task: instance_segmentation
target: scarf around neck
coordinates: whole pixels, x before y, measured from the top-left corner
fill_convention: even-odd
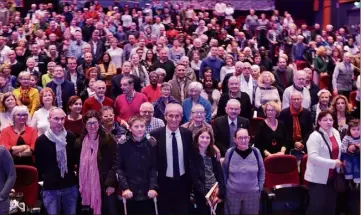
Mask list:
[[[95,140],[86,135],[82,143],[82,146],[80,158],[79,181],[79,192],[81,193],[82,201],[82,205],[89,205],[93,210],[93,214],[101,214],[101,209],[102,205],[101,200],[101,188],[99,176],[97,157],[98,153],[99,145],[99,135]]]
[[[67,173],[68,172],[67,161],[67,154],[66,147],[67,143],[66,139],[67,133],[65,129],[63,129],[61,133],[58,135],[54,134],[52,130],[50,129],[49,129],[45,132],[45,136],[51,141],[55,143],[56,149],[56,154],[58,166],[60,170],[61,177],[64,178],[66,172]]]
[[[53,82],[57,85],[56,88],[56,98],[57,106],[60,108],[64,107],[63,106],[62,95],[62,91],[61,86],[64,82],[64,79],[63,79],[59,81],[55,79],[53,79]]]
[[[298,116],[302,112],[303,108],[301,105],[301,108],[298,110],[297,110],[293,107],[292,103],[290,106],[290,112],[293,119],[293,141],[296,142],[301,141],[302,139],[301,128]]]

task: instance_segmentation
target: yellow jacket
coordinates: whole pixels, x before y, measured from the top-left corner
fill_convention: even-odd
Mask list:
[[[39,106],[40,104],[40,98],[38,90],[34,88],[31,88],[29,92],[30,104],[27,106],[29,110],[30,116],[32,116]],[[16,88],[18,89],[14,89],[13,93],[18,99],[20,96],[20,88]]]
[[[110,63],[106,72],[105,69],[104,64],[100,64],[98,65],[100,69],[102,77],[104,78],[109,77],[107,78],[111,77],[110,78],[115,75],[117,74],[117,70],[115,64],[111,63]]]

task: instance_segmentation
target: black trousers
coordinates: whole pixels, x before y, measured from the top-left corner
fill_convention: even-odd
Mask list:
[[[130,215],[143,215],[148,214],[146,215],[156,214],[155,211],[153,200],[136,201],[134,200],[127,200],[127,213]]]
[[[312,183],[310,182],[308,186],[309,192],[309,206],[307,211],[307,215],[335,215],[336,209],[336,200],[337,194],[333,187],[333,184],[329,182],[329,183],[325,185],[323,184]]]
[[[166,215],[181,215],[188,214],[190,195],[190,189],[188,177],[184,175],[177,180],[172,178],[165,177],[159,180],[159,213]]]

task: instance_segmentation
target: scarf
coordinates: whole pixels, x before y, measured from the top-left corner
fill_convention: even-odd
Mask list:
[[[240,85],[241,91],[247,93],[249,96],[251,103],[253,103],[253,80],[252,76],[250,76],[248,81],[248,83],[245,79],[243,75],[243,73],[240,77]]]
[[[303,109],[302,105],[301,108],[298,110],[295,109],[291,103],[290,108],[290,112],[293,119],[293,139],[295,142],[303,140],[302,139],[301,128],[298,117],[301,112]]]
[[[63,79],[60,81],[59,81],[55,79],[53,79],[53,82],[57,85],[56,88],[56,99],[57,105],[60,109],[61,108],[63,107],[62,94],[62,90],[61,86],[64,82],[64,79]]]
[[[97,159],[99,144],[99,136],[94,140],[87,135],[82,142],[82,146],[80,158],[79,179],[79,192],[81,193],[82,201],[82,205],[89,205],[93,210],[93,214],[101,215],[101,188],[99,176],[98,166]]]
[[[66,146],[67,144],[66,139],[67,133],[65,129],[63,129],[61,133],[58,135],[54,134],[51,129],[49,129],[45,132],[45,136],[51,141],[55,143],[56,149],[56,153],[58,166],[60,170],[61,177],[64,178],[66,172],[67,173],[68,172],[67,161],[67,157]]]
[[[20,87],[20,93],[19,98],[22,104],[26,106],[30,105],[31,101],[29,93],[31,89],[31,87],[27,88],[24,88]]]

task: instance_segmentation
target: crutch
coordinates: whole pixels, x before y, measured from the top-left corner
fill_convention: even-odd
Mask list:
[[[155,210],[156,215],[158,215],[158,211],[157,202],[157,197],[153,198]]]
[[[127,206],[126,201],[128,201],[124,198],[122,198],[123,202],[124,210],[124,215],[127,215]]]

